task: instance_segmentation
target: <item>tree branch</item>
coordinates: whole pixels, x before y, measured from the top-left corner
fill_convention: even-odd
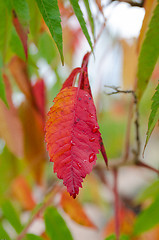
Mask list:
[[[141,1],[140,3],[138,2],[133,1],[129,0],[111,0],[111,2],[116,2],[114,1],[128,3],[129,4],[133,7],[143,7],[144,5],[144,0]]]

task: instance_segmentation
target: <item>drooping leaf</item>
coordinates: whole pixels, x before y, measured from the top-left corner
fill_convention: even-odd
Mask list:
[[[157,197],[158,195],[159,197],[159,190],[158,192],[159,186],[159,180],[154,181],[150,186],[149,186],[141,192],[137,198],[137,202],[142,203],[144,200],[149,199],[153,199]]]
[[[75,68],[71,73],[64,83],[61,89],[61,90],[67,87],[73,86],[74,80],[75,80],[77,75],[81,70],[81,68]]]
[[[25,95],[27,99],[31,100],[32,98],[31,88],[30,81],[28,74],[27,66],[26,62],[19,58],[19,57],[16,56],[12,58],[9,64],[9,69],[15,81],[20,89]]]
[[[93,36],[94,36],[94,21],[92,15],[91,8],[90,10],[89,0],[84,0],[84,2],[87,12],[90,24]]]
[[[29,25],[30,17],[29,11],[29,7],[27,2],[26,0],[20,1],[22,0],[13,0],[11,1],[12,5],[12,6],[15,11],[20,22],[25,29],[28,29]]]
[[[150,137],[153,130],[156,124],[159,119],[159,83],[156,89],[156,91],[152,98],[152,100],[151,113],[149,118],[148,127],[147,136],[145,145],[144,149],[145,149]]]
[[[18,34],[23,46],[25,54],[26,60],[28,57],[28,47],[27,43],[28,37],[28,30],[24,28],[23,27],[20,22],[15,11],[13,9],[13,24],[16,30],[17,34]]]
[[[156,7],[157,3],[157,0],[148,0],[144,1],[144,3],[145,14],[144,18],[140,32],[140,34],[138,38],[137,48],[138,52],[140,51],[143,41],[145,37],[146,32],[151,18],[155,7]]]
[[[6,94],[9,107],[8,109],[0,99],[0,123],[1,121],[0,128],[0,137],[5,140],[6,144],[10,151],[18,157],[22,157],[24,153],[23,144],[23,132],[22,125],[17,113],[17,109],[14,106],[12,100],[12,93],[10,84],[8,79],[6,75],[4,73],[3,77],[5,85],[6,90]]]
[[[41,22],[41,16],[40,12],[36,3],[36,1],[28,0],[27,1],[29,6],[30,20],[30,31],[33,37],[34,43],[36,44],[38,42],[40,30]]]
[[[3,214],[5,217],[13,227],[16,231],[18,233],[20,233],[23,227],[20,221],[19,216],[17,212],[13,206],[13,204],[8,200],[6,200],[2,205],[2,210]]]
[[[46,103],[45,88],[44,80],[42,79],[38,79],[34,85],[33,84],[32,89],[35,101],[37,107],[39,112],[41,115],[44,121],[45,119],[45,111]]]
[[[3,1],[0,1],[0,20],[1,18],[0,25],[0,51],[2,56],[3,62],[4,65],[6,60],[7,50],[8,46],[10,37],[11,23],[11,15],[9,13],[7,8],[5,4],[5,1],[1,0]]]
[[[40,11],[43,17],[45,22],[48,27],[53,38],[56,44],[60,54],[61,58],[62,64],[64,64],[63,50],[62,33],[61,23],[60,14],[58,6],[57,0],[36,0],[37,3]]]
[[[6,100],[5,86],[3,80],[1,68],[0,69],[0,97],[2,100],[6,105],[7,106],[8,106],[7,99]]]
[[[54,162],[54,170],[57,174],[58,178],[63,179],[64,186],[67,186],[67,191],[75,198],[79,191],[79,187],[82,187],[83,178],[90,173],[97,159],[96,155],[99,151],[100,147],[99,141],[100,137],[99,127],[97,121],[96,114],[96,110],[92,99],[90,95],[83,90],[79,89],[75,87],[68,87],[60,91],[60,92],[54,100],[54,104],[51,108],[48,114],[48,119],[46,125],[46,135],[47,149],[49,153],[50,157],[50,161]]]
[[[115,234],[111,234],[111,235],[104,239],[107,240],[116,240],[116,238]]]
[[[22,239],[25,240],[42,240],[44,239],[39,236],[32,234],[26,234],[26,236]]]
[[[12,51],[14,53],[19,57],[24,60],[26,59],[24,49],[21,41],[15,29],[13,27],[11,34],[11,36],[9,44]]]
[[[159,203],[158,205],[159,198],[157,198],[149,207],[141,212],[138,216],[135,223],[134,229],[134,233],[137,235],[142,233],[150,229],[156,225],[159,224],[159,213],[158,215],[159,209]]]
[[[76,16],[80,24],[82,30],[90,46],[92,51],[93,51],[93,49],[91,39],[88,32],[84,18],[83,19],[83,14],[81,10],[78,2],[80,1],[77,0],[70,0],[72,6],[74,10]]]
[[[59,239],[62,240],[73,240],[72,236],[65,222],[61,216],[56,209],[52,207],[48,207],[45,212],[44,217],[45,221],[46,231],[51,240]]]
[[[92,94],[89,82],[88,75],[88,62],[90,54],[90,52],[87,52],[83,58],[82,64],[81,69],[82,67],[81,76],[82,74],[81,79],[80,89],[82,89],[89,93],[92,98]],[[105,148],[103,142],[101,135],[99,139],[100,146],[100,150],[104,159],[105,162],[108,167],[108,161]]]
[[[57,57],[57,51],[56,47],[53,43],[52,39],[49,33],[45,32],[44,33],[40,35],[38,41],[38,45],[39,53],[40,57],[42,57],[49,63],[47,64],[51,64],[55,59],[55,57],[57,62],[58,62]]]
[[[22,122],[23,127],[24,131],[24,157],[28,168],[33,175],[33,176],[38,184],[42,184],[42,182],[44,171],[44,165],[46,161],[46,157],[44,141],[44,123],[42,118],[38,111],[27,101],[25,101],[20,105],[19,110],[19,115]]]
[[[13,194],[20,203],[24,209],[28,210],[32,210],[35,206],[36,204],[34,199],[33,198],[31,189],[27,181],[23,176],[20,176],[15,179],[14,180],[11,187],[12,188],[12,192]]]
[[[1,223],[0,224],[0,237],[1,239],[10,240],[10,238],[6,231],[4,229]]]
[[[69,195],[67,192],[63,192],[61,198],[60,204],[63,209],[75,222],[79,224],[87,227],[96,228],[95,226],[90,219],[89,219],[81,205],[76,198],[74,201]]]
[[[138,77],[137,90],[137,95],[139,99],[140,99],[144,92],[144,91],[146,88],[152,73],[158,58],[159,54],[159,43],[158,45],[159,39],[159,1],[155,9],[151,20],[149,26],[146,36],[142,45],[141,50],[139,57],[138,64],[137,79]]]

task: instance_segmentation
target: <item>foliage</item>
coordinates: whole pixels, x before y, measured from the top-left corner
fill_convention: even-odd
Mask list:
[[[159,224],[158,209],[159,195],[158,164],[157,160],[158,152],[159,90],[159,64],[158,60],[159,50],[159,0],[138,1],[118,1],[118,5],[112,0],[106,4],[99,0],[0,0],[0,139],[0,239],[28,240],[91,239],[98,239],[100,230],[100,239],[135,240],[159,240]],[[128,24],[129,14],[134,6],[145,11],[145,15],[138,39],[128,39],[115,29],[112,23],[114,16],[120,23],[121,17],[117,15],[119,6],[123,18],[125,9],[128,13],[124,21]],[[147,122],[148,126],[145,148],[151,135],[151,141],[148,145],[144,160],[141,155],[143,145],[145,141]],[[134,9],[133,18],[137,18]],[[115,86],[120,82],[121,88]],[[52,166],[57,176],[52,172]]]

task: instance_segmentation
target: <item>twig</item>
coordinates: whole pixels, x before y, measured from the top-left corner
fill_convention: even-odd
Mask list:
[[[114,1],[128,3],[129,4],[133,7],[143,7],[144,5],[144,1],[141,1],[141,3],[132,1],[130,0],[111,0],[111,2],[116,2]]]
[[[146,168],[150,170],[151,170],[159,175],[159,170],[158,170],[154,168],[139,160],[139,161],[136,162],[136,165],[142,167]]]
[[[105,94],[110,95],[118,94],[122,93],[127,94],[132,94],[133,98],[134,98],[135,112],[136,115],[134,123],[135,123],[136,137],[136,150],[132,152],[135,154],[135,157],[137,160],[140,154],[140,141],[139,126],[139,116],[138,105],[138,101],[137,97],[135,93],[135,91],[131,90],[119,90],[119,87],[109,86],[105,85],[105,87],[108,87],[114,90],[114,92],[108,93]]]
[[[27,233],[29,228],[36,219],[37,218],[40,216],[51,203],[53,198],[58,191],[59,193],[59,191],[61,187],[57,185],[52,189],[52,193],[51,191],[50,195],[44,204],[42,204],[41,208],[38,210],[28,223],[20,234],[16,239],[17,240],[22,240]]]
[[[114,175],[114,192],[115,208],[115,226],[116,240],[119,240],[120,234],[120,226],[119,211],[119,202],[118,187],[117,185],[118,181],[118,173],[117,169],[114,169],[113,173]]]

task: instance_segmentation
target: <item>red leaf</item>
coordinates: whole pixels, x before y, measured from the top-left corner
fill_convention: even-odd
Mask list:
[[[90,86],[88,76],[88,62],[90,54],[90,52],[87,52],[84,57],[83,59],[82,66],[82,70],[81,74],[82,74],[81,78],[80,89],[82,89],[88,92],[91,96],[92,97],[91,89]],[[100,146],[100,150],[104,159],[105,162],[108,167],[108,160],[105,149],[102,138],[101,136],[99,140]]]
[[[82,74],[81,78],[80,89],[82,89],[88,92],[91,96],[92,97],[91,89],[90,86],[88,76],[88,69],[87,69],[89,57],[90,56],[90,52],[89,52],[87,53],[86,53],[83,59],[82,66],[82,70],[81,74]]]
[[[63,179],[63,182],[71,196],[75,198],[79,191],[79,187],[82,187],[83,178],[92,171],[93,165],[95,165],[97,157],[96,154],[99,153],[100,146],[99,141],[101,134],[100,134],[96,116],[96,110],[92,99],[90,95],[84,91],[75,87],[69,87],[60,91],[60,92],[54,100],[54,104],[51,108],[48,114],[49,117],[46,124],[46,136],[47,148],[50,157],[50,161],[54,162],[54,170],[57,174],[58,178]]]
[[[71,73],[64,83],[61,90],[67,87],[73,86],[74,81],[77,75],[81,70],[81,68],[75,68]]]
[[[29,31],[27,30],[29,29],[24,28],[19,21],[18,17],[17,16],[15,11],[13,9],[13,24],[16,30],[17,34],[18,34],[23,46],[26,58],[27,60],[28,56],[28,48],[27,43],[28,37],[27,35]]]
[[[33,93],[37,107],[44,121],[45,119],[45,107],[46,103],[45,88],[44,80],[42,79],[39,80],[34,84],[32,88],[33,92]]]

